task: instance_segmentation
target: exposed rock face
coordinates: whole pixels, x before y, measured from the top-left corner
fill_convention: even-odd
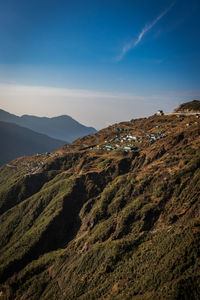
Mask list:
[[[111,126],[93,135],[79,139],[73,143],[65,146],[56,152],[45,155],[21,158],[1,168],[0,177],[0,299],[47,299],[126,299],[199,299],[200,295],[200,151],[200,120],[193,116],[178,117],[172,116],[154,116],[122,123],[117,126],[124,130],[116,135],[116,126]],[[120,137],[133,135],[139,137],[134,143],[136,151],[123,151],[124,143],[131,144],[123,141],[115,150],[115,143],[119,143]],[[112,144],[112,151],[104,148],[105,140]]]

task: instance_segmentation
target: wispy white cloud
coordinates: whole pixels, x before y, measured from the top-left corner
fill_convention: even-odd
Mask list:
[[[122,60],[126,53],[136,47],[142,40],[145,34],[153,28],[158,22],[160,20],[170,11],[175,4],[176,1],[175,1],[171,3],[168,8],[167,8],[159,15],[154,19],[154,21],[149,24],[146,24],[139,34],[138,35],[136,39],[137,40],[133,40],[128,43],[124,45],[119,56],[115,59],[118,61]]]

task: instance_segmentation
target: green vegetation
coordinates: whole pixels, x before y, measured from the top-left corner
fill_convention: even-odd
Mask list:
[[[157,116],[134,121],[134,130],[140,129],[148,132],[160,122],[163,129],[170,134],[167,138],[158,140],[152,145],[141,146],[140,154],[136,157],[128,154],[97,152],[86,150],[80,150],[76,144],[61,156],[50,158],[39,172],[28,175],[24,164],[16,161],[13,169],[5,166],[1,168],[0,181],[0,299],[8,300],[17,299],[29,299],[33,300],[44,299],[79,299],[83,300],[94,299],[150,299],[200,299],[200,230],[199,209],[200,187],[200,155],[198,130],[186,128],[184,120],[180,122],[178,118],[164,116],[161,123]],[[106,137],[102,133],[98,133],[98,138],[104,140],[109,138],[109,130],[105,129]],[[85,144],[94,143],[93,137],[84,137]],[[34,156],[28,160],[31,166],[36,164]],[[173,133],[169,130],[173,123]],[[127,129],[131,123],[126,122]]]
[[[181,104],[177,109],[177,111],[182,111],[186,110],[191,111],[195,111],[200,112],[200,100],[193,100],[193,101]]]

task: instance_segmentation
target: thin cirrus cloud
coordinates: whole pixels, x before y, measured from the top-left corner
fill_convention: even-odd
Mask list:
[[[176,1],[174,1],[159,15],[154,19],[154,21],[149,24],[145,25],[144,27],[139,34],[136,39],[137,40],[131,41],[123,46],[123,47],[120,54],[116,59],[116,61],[121,61],[127,53],[128,52],[136,47],[142,40],[145,34],[151,30],[159,21],[160,20],[172,9],[175,4]]]

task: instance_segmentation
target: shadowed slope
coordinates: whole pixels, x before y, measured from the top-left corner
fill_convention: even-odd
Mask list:
[[[24,128],[15,124],[3,122],[0,122],[0,137],[1,141],[0,156],[0,165],[7,163],[16,158],[22,156],[27,155],[31,155],[44,152],[52,151],[56,149],[65,144],[65,142],[51,138],[49,136],[35,132],[26,128]]]

